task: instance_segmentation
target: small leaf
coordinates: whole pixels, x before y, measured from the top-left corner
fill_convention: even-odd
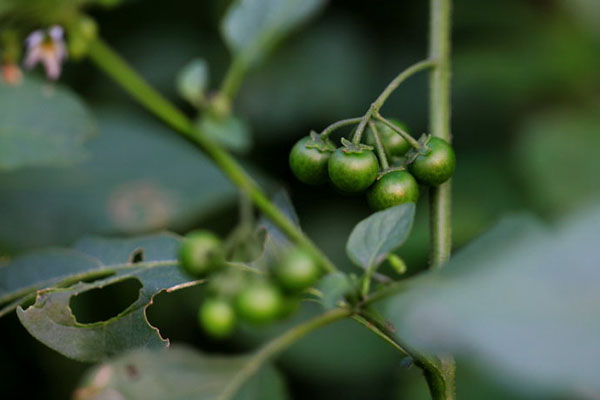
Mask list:
[[[0,171],[31,166],[66,166],[85,160],[87,155],[82,143],[96,133],[96,125],[93,117],[80,99],[69,90],[59,85],[51,84],[27,77],[20,85],[11,86],[0,83]]]
[[[189,63],[177,74],[176,81],[176,87],[180,96],[196,107],[199,106],[205,97],[205,92],[209,83],[209,67],[207,61],[199,58],[193,60]]]
[[[366,269],[379,264],[386,258],[388,254],[402,245],[407,238],[412,226],[415,211],[415,207],[414,203],[406,203],[377,212],[358,223],[353,230],[348,240],[346,247],[346,251],[349,258],[357,265]]]
[[[228,357],[204,355],[190,348],[175,345],[173,348],[161,350],[139,350],[99,365],[89,372],[81,385],[74,393],[74,400],[88,400],[104,398],[139,400],[160,400],[167,399],[196,400],[227,400],[231,398],[238,400],[283,400],[288,398],[287,390],[279,373],[272,367],[268,365],[259,370],[257,374],[252,376],[233,397],[224,397],[224,390],[236,374],[254,358],[250,356],[236,356]]]
[[[338,302],[342,300],[347,293],[353,289],[353,286],[351,281],[347,275],[341,272],[336,272],[326,276],[317,283],[315,287],[321,292],[323,296],[320,301],[326,309],[332,309],[336,307]]]
[[[46,263],[27,264],[31,257],[16,260],[15,264],[2,269],[6,282],[13,282],[12,291],[5,291],[11,296],[27,294],[24,288],[30,291],[40,288],[35,303],[24,310],[18,306],[17,313],[20,321],[30,334],[49,347],[68,357],[82,361],[98,361],[136,347],[162,347],[169,344],[147,320],[145,311],[156,294],[164,290],[173,291],[201,282],[192,282],[178,270],[176,256],[179,240],[177,236],[167,233],[125,240],[113,239],[87,238],[76,244],[76,251],[66,252],[57,257],[46,257]],[[77,322],[69,307],[71,298],[85,292],[134,278],[142,284],[138,299],[120,314],[105,321],[86,324]],[[38,276],[33,272],[42,266],[47,270],[60,269],[62,273]],[[65,284],[103,275],[109,276],[89,283],[79,282],[71,285]],[[21,265],[29,272],[23,276],[21,270],[13,265]],[[48,286],[60,284],[63,288]],[[64,264],[74,266],[65,268]],[[10,304],[16,307],[17,303]]]
[[[222,21],[221,28],[224,38],[232,53],[244,60],[245,64],[250,65],[262,59],[285,35],[310,18],[324,6],[326,0],[238,0],[230,8]]]
[[[244,121],[232,115],[221,117],[215,116],[209,113],[205,113],[197,123],[198,129],[204,136],[230,150],[242,153],[248,151],[251,146],[251,134],[250,129]]]

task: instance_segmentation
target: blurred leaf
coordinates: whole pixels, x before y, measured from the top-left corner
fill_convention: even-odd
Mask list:
[[[345,294],[352,290],[353,286],[351,281],[347,275],[341,272],[334,272],[336,273],[329,274],[320,280],[314,287],[321,292],[323,296],[320,301],[326,309],[334,309],[339,301],[343,300]]]
[[[224,38],[232,53],[244,60],[244,64],[249,65],[259,61],[267,53],[287,34],[309,19],[325,5],[326,0],[237,0],[229,9],[222,22],[221,28]]]
[[[88,375],[82,384],[74,393],[74,400],[110,399],[149,400],[177,399],[186,400],[227,400],[223,395],[223,390],[241,368],[253,360],[251,356],[218,357],[201,354],[190,348],[176,346],[169,349],[158,351],[138,350],[95,367]],[[266,366],[245,384],[233,399],[238,400],[282,400],[288,398],[287,391],[280,375],[273,367]]]
[[[68,277],[64,280],[71,282],[101,275],[109,274],[109,276],[89,283],[79,282],[65,288],[54,287],[38,290],[35,303],[26,309],[18,308],[17,314],[21,322],[30,334],[49,347],[68,357],[82,361],[98,361],[137,347],[162,347],[168,344],[168,340],[163,339],[156,328],[150,325],[146,317],[145,311],[155,295],[163,290],[174,291],[200,282],[190,282],[189,278],[181,274],[177,265],[176,254],[180,238],[170,234],[161,234],[151,236],[124,240],[112,239],[88,238],[77,243],[75,247],[80,253],[79,258],[88,255],[90,267],[87,272]],[[101,288],[133,278],[138,280],[142,285],[138,299],[120,314],[105,321],[84,324],[77,322],[70,308],[70,302],[73,297],[93,289]],[[46,268],[53,268],[59,260],[48,258]],[[134,254],[137,254],[142,261],[134,262]],[[29,286],[40,285],[39,281],[35,281]],[[13,267],[12,272],[16,274],[21,273]]]
[[[97,113],[100,124],[100,135],[89,143],[90,159],[79,166],[67,169],[28,169],[0,175],[0,244],[18,249],[44,246],[50,244],[66,244],[87,233],[131,233],[173,227],[186,227],[194,220],[224,207],[234,200],[236,191],[221,172],[198,150],[157,122],[140,117],[130,110],[105,109]]]
[[[76,163],[85,159],[87,154],[82,143],[96,132],[95,121],[81,100],[68,89],[27,77],[19,86],[0,84],[0,170],[6,170],[20,168],[27,166],[62,166]]]
[[[597,247],[600,240],[600,209],[595,208],[564,221],[555,232],[545,230],[531,218],[521,216],[509,218],[458,253],[442,271],[425,278],[410,291],[399,295],[390,300],[387,314],[398,330],[398,335],[413,344],[431,352],[449,352],[458,356],[473,360],[486,367],[491,374],[511,387],[543,392],[583,390],[600,393],[596,370],[600,352],[598,341],[600,334],[600,273]]]
[[[600,169],[600,160],[597,149],[600,148],[600,114],[595,110],[559,110],[532,117],[523,126],[515,144],[516,169],[532,202],[540,209],[549,213],[560,213],[586,202],[600,193],[600,181],[597,176]]]
[[[242,120],[232,115],[220,118],[209,113],[205,113],[199,120],[197,124],[200,131],[209,139],[232,151],[241,153],[246,152],[251,148],[251,134],[249,126]]]
[[[197,58],[186,64],[182,70],[176,75],[176,85],[179,95],[193,105],[197,107],[201,103],[205,96],[205,92],[209,83],[209,66],[205,59]]]
[[[407,238],[411,230],[415,212],[415,203],[406,203],[383,210],[375,213],[358,223],[353,230],[346,245],[346,251],[348,256],[356,265],[366,269],[372,266],[377,265],[384,261],[388,254],[402,245]]]

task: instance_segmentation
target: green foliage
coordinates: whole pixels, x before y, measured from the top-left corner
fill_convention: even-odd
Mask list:
[[[349,237],[346,247],[346,251],[349,258],[358,266],[368,269],[378,265],[385,260],[388,254],[402,245],[407,238],[411,230],[415,211],[415,207],[414,203],[405,203],[385,210],[374,213],[356,225]]]
[[[197,121],[197,126],[204,136],[209,139],[232,151],[242,153],[249,151],[252,143],[251,131],[247,124],[241,119],[235,116],[231,115],[220,117],[207,112]]]
[[[74,93],[62,86],[45,83],[33,78],[28,78],[16,87],[0,83],[0,171],[33,166],[63,166],[81,162],[86,158],[87,152],[83,145],[85,141],[96,133],[96,123],[90,111]]]
[[[228,395],[223,395],[226,388],[238,371],[252,361],[251,356],[222,357],[205,355],[184,346],[176,346],[163,350],[139,350],[124,355],[98,366],[89,373],[75,393],[75,400],[89,400],[108,397],[126,398],[133,400],[157,400],[172,398],[192,400],[249,400],[253,399],[270,400],[284,400],[288,398],[286,389],[282,378],[274,368],[267,366],[245,384],[239,392]]]
[[[11,284],[3,297],[5,301],[15,297],[25,296],[37,289],[37,296],[34,304],[24,309],[16,309],[19,319],[29,333],[51,348],[68,357],[83,361],[98,361],[136,347],[161,347],[168,343],[147,320],[145,311],[155,295],[161,291],[174,291],[200,282],[192,282],[179,272],[176,259],[179,238],[169,233],[124,240],[92,238],[83,239],[76,244],[74,250],[60,253],[55,257],[46,256],[43,267],[51,272],[44,275],[39,274],[40,264],[23,264],[33,256],[27,256],[0,270],[4,276],[3,282]],[[101,288],[133,278],[142,284],[138,299],[121,313],[105,321],[83,324],[77,321],[70,308],[70,302],[73,297],[94,289]],[[24,272],[21,266],[26,265]]]
[[[343,300],[345,295],[352,290],[354,286],[349,278],[346,274],[339,272],[326,275],[316,284],[316,289],[320,291],[322,295],[320,301],[326,309],[332,309],[337,307],[339,301]]]
[[[179,95],[191,104],[197,107],[205,100],[205,92],[209,84],[209,66],[206,60],[201,58],[197,58],[186,64],[176,77],[176,87]]]

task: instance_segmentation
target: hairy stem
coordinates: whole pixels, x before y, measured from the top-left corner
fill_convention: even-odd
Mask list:
[[[216,164],[240,190],[246,193],[255,205],[293,241],[302,246],[313,255],[323,269],[329,272],[338,270],[333,264],[312,242],[309,238],[286,217],[266,196],[255,182],[231,156],[217,144],[207,139],[182,112],[155,90],[116,53],[109,46],[99,39],[91,42],[89,55],[92,61],[109,76],[114,80],[138,102],[178,132],[199,146]]]
[[[363,117],[358,117],[356,118],[351,118],[338,121],[326,127],[321,133],[322,138],[324,139],[328,137],[332,132],[340,128],[345,126],[357,124],[361,122],[362,118]]]
[[[352,310],[345,308],[337,308],[310,320],[289,330],[285,333],[269,342],[256,353],[252,358],[234,377],[227,385],[217,400],[230,400],[234,396],[247,380],[257,372],[264,363],[287,348],[307,334],[321,327],[352,315]]]
[[[430,73],[430,130],[432,135],[443,139],[450,143],[451,139],[450,123],[451,103],[450,79],[451,75],[451,18],[452,0],[430,0],[430,30],[429,57],[437,63]],[[430,267],[436,269],[441,268],[450,258],[452,240],[451,221],[451,182],[447,181],[441,185],[430,190]],[[449,356],[439,357],[441,376],[426,376],[433,400],[455,400],[455,360]]]
[[[368,123],[371,130],[376,145],[376,149],[378,154],[379,160],[381,164],[382,170],[387,170],[389,167],[389,165],[385,151],[385,149],[382,143],[380,135],[375,125],[372,121]]]
[[[418,141],[416,140],[409,134],[403,130],[398,126],[390,121],[386,119],[377,112],[374,116],[377,120],[381,122],[404,138],[414,148],[418,150],[420,146]]]

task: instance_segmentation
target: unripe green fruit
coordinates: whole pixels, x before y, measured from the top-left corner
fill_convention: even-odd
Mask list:
[[[186,273],[194,277],[200,278],[205,276],[211,272],[222,267],[224,262],[224,256],[221,241],[218,237],[211,232],[207,231],[194,231],[184,238],[179,250],[179,257],[180,265]]]
[[[232,306],[227,301],[218,299],[207,299],[201,306],[198,313],[199,322],[204,331],[209,335],[215,338],[222,339],[230,336],[233,332],[235,328],[236,315]]]
[[[240,318],[255,324],[263,324],[271,321],[275,319],[280,315],[282,304],[282,296],[278,289],[274,286],[265,282],[256,282],[251,284],[240,292],[236,299],[236,309]]]
[[[328,162],[332,152],[330,151],[324,151],[314,148],[307,148],[306,144],[311,138],[307,136],[299,140],[293,147],[289,156],[289,164],[292,171],[299,180],[307,184],[321,184],[326,182],[328,178]]]
[[[293,248],[286,253],[278,264],[274,267],[273,272],[277,281],[284,290],[291,292],[299,292],[313,285],[320,275],[320,268],[310,254],[300,248]]]
[[[343,192],[350,193],[360,192],[368,188],[376,179],[379,169],[378,161],[372,151],[368,150],[363,150],[359,152],[350,152],[344,151],[345,147],[340,147],[334,152],[329,161],[328,168],[329,176],[334,186]]]
[[[376,122],[376,127],[385,150],[388,157],[399,157],[404,155],[412,147],[409,142],[405,140],[402,136],[381,122]],[[377,146],[372,132],[369,130],[366,139],[366,143],[372,146]],[[390,119],[390,121],[401,129],[406,132],[408,131],[406,125],[396,120]]]
[[[410,202],[417,202],[419,194],[419,189],[418,184],[411,174],[402,170],[391,171],[385,174],[371,187],[367,193],[367,199],[370,207],[376,211],[381,210],[398,205]]]
[[[430,149],[429,153],[425,155],[419,155],[412,163],[407,166],[409,170],[420,183],[432,186],[437,186],[448,180],[453,175],[456,164],[456,157],[453,148],[443,139],[436,137],[432,137],[427,145]]]

